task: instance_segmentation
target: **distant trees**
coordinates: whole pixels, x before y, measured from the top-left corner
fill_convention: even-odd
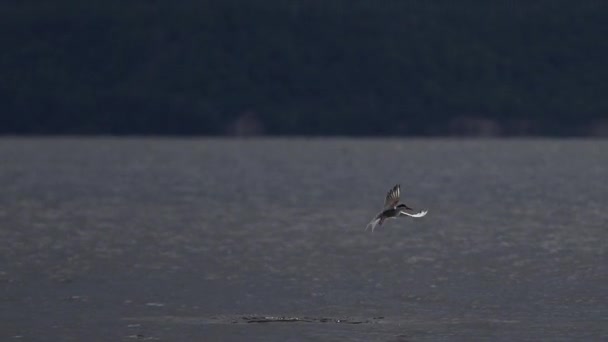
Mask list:
[[[178,2],[110,0],[93,4],[62,0],[43,2],[4,0],[0,6],[0,134],[206,134],[417,135],[472,134],[497,135],[606,135],[608,108],[608,68],[605,61],[608,54],[608,2],[602,1],[541,0],[526,2],[433,1],[293,0],[242,1],[230,0],[182,1]]]

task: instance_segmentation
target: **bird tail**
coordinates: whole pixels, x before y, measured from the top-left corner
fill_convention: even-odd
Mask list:
[[[368,224],[365,229],[366,231],[371,227],[372,232],[373,232],[377,225],[381,223],[381,219],[376,217],[370,222]]]

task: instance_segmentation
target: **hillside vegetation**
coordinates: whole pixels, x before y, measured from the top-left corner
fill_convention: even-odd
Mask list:
[[[512,1],[294,0],[236,1],[232,0],[136,1],[109,0],[101,2],[4,0],[0,5],[0,133],[59,134],[204,134],[249,133],[313,135],[385,135],[495,134],[572,135],[591,134],[608,116],[608,2],[551,0]]]

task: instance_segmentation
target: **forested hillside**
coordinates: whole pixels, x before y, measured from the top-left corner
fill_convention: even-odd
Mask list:
[[[0,5],[0,134],[200,134],[207,135],[255,133],[277,135],[422,135],[467,134],[511,135],[573,135],[606,134],[608,127],[608,1],[533,0],[529,1],[281,0],[247,1],[224,0],[142,1],[35,1],[3,0]]]

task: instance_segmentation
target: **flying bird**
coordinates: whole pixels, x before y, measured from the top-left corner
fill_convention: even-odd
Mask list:
[[[391,218],[395,218],[403,216],[407,216],[411,217],[418,218],[425,216],[429,211],[424,210],[417,213],[410,213],[405,210],[414,210],[403,203],[399,203],[400,199],[400,186],[401,185],[397,184],[387,193],[383,210],[375,216],[373,220],[367,225],[365,230],[371,227],[373,233],[376,226],[381,225],[387,219]]]

